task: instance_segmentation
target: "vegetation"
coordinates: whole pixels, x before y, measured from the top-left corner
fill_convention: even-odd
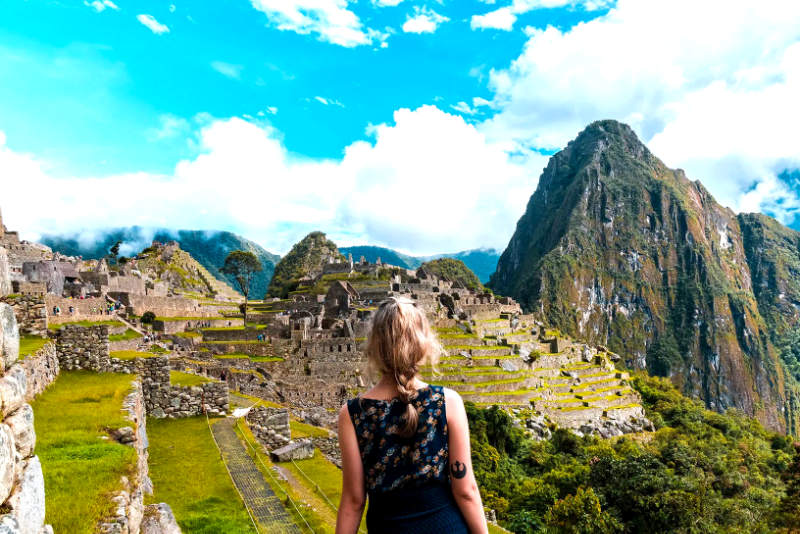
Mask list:
[[[147,426],[150,445],[149,450],[150,476],[153,482],[154,494],[146,499],[148,503],[168,502],[171,507],[184,534],[251,533],[255,532],[246,509],[233,484],[222,461],[204,417],[191,417],[179,419],[148,419]]]
[[[143,336],[133,329],[128,328],[124,333],[120,334],[115,334],[109,335],[109,342],[120,341],[127,341],[140,338]]]
[[[107,429],[129,426],[130,422],[123,419],[122,402],[131,390],[131,376],[77,371],[62,371],[56,382],[33,402],[37,438],[36,451],[41,461],[45,480],[47,523],[52,524],[55,531],[82,534],[94,534],[97,521],[112,514],[114,507],[108,495],[123,488],[120,481],[122,476],[132,476],[135,468],[136,454],[134,449],[107,438]]]
[[[323,260],[330,255],[335,256],[342,260],[346,259],[339,252],[335,244],[331,241],[321,232],[312,232],[295,245],[277,264],[267,292],[268,297],[287,298],[290,292],[296,289],[300,278],[307,275],[314,270],[321,270]]]
[[[263,268],[260,261],[253,252],[238,250],[234,250],[229,253],[225,260],[224,265],[220,268],[220,272],[233,278],[238,286],[240,291],[245,296],[245,301],[241,309],[244,316],[244,324],[247,324],[247,304],[251,289],[251,284],[256,273],[260,272]]]
[[[769,532],[791,528],[799,497],[791,497],[792,472],[800,469],[800,458],[787,437],[765,430],[758,422],[734,411],[724,414],[708,411],[698,402],[682,396],[667,379],[637,375],[633,385],[641,393],[646,411],[658,430],[653,434],[606,440],[590,437],[580,438],[566,430],[557,429],[550,440],[538,442],[529,440],[506,412],[496,407],[481,409],[467,402],[476,475],[487,507],[495,509],[502,524],[515,532]]]
[[[152,324],[157,318],[154,312],[150,311],[145,311],[142,315],[140,320],[142,324]]]
[[[212,379],[203,376],[172,370],[174,371],[170,371],[170,383],[173,385],[186,387],[199,386],[203,384],[212,382]]]
[[[468,288],[480,291],[483,290],[483,286],[477,276],[459,259],[447,258],[438,259],[423,263],[421,267],[438,276],[446,280],[459,283]]]
[[[50,341],[48,338],[39,337],[37,336],[24,335],[20,337],[19,354],[19,359],[24,359],[28,356],[34,355]]]

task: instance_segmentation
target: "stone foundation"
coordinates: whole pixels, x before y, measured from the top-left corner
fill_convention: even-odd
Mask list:
[[[251,409],[245,417],[247,423],[257,440],[269,450],[281,447],[291,442],[290,421],[289,410],[285,408],[274,408],[258,406]]]
[[[20,333],[28,334],[43,337],[48,336],[48,322],[47,311],[44,299],[44,295],[17,295],[0,298],[0,301],[7,303],[13,308],[17,321]]]
[[[59,361],[56,352],[56,348],[54,343],[48,343],[35,354],[27,357],[21,363],[26,375],[27,385],[26,401],[31,401],[48,387],[57,377],[60,371]]]

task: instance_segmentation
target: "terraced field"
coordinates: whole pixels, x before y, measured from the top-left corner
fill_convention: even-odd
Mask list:
[[[423,377],[430,382],[448,387],[460,393],[464,399],[483,406],[497,405],[532,409],[562,426],[578,427],[582,421],[604,417],[620,417],[641,410],[641,402],[637,393],[630,387],[628,374],[617,370],[611,360],[613,356],[602,349],[572,342],[559,334],[531,324],[527,329],[508,316],[502,316],[437,329],[441,341],[447,353],[441,360],[436,370],[429,367],[423,368]]]

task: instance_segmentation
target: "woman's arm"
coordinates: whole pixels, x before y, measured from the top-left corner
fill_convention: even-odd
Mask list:
[[[488,530],[480,494],[475,479],[471,461],[469,431],[467,418],[462,399],[455,391],[445,389],[446,412],[448,428],[449,464],[452,491],[455,499],[465,519],[471,534],[487,534]]]
[[[346,403],[340,411],[338,421],[338,431],[342,460],[342,472],[343,476],[342,493],[337,517],[336,534],[353,534],[357,533],[361,520],[366,500],[366,494],[364,481],[363,468],[354,427],[350,418]]]

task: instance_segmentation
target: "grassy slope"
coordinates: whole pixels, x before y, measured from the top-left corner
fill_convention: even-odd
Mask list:
[[[52,524],[56,532],[68,532],[72,534],[92,533],[99,519],[112,513],[113,506],[109,499],[111,492],[121,489],[120,476],[130,476],[134,469],[137,454],[132,448],[112,441],[100,440],[105,434],[104,427],[118,428],[130,424],[123,419],[121,408],[123,400],[130,392],[131,377],[127,375],[103,374],[84,372],[62,372],[56,382],[34,402],[37,451],[44,471],[47,511],[46,522]]]
[[[150,442],[150,474],[154,487],[154,495],[148,498],[148,502],[167,502],[171,507],[184,534],[253,533],[254,529],[244,506],[222,462],[204,416],[172,420],[164,419],[148,419],[147,425]]]
[[[172,385],[188,387],[193,386],[198,386],[207,383],[212,382],[212,380],[206,377],[178,371],[170,371],[170,382]]]

